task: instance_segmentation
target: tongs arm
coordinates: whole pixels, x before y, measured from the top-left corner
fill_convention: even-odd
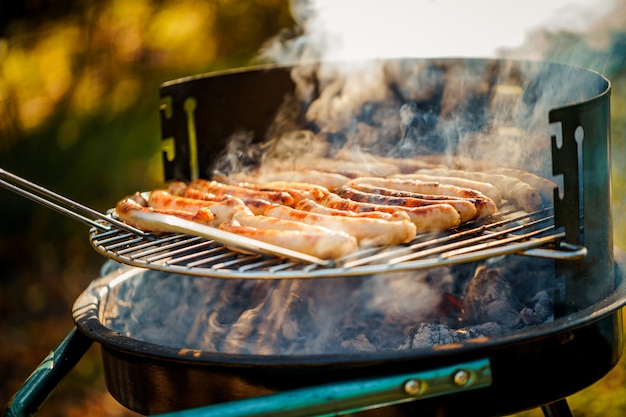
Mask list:
[[[97,228],[101,230],[110,230],[109,224],[138,235],[143,236],[147,233],[128,225],[114,218],[56,193],[0,168],[0,186],[12,191],[20,195],[54,210],[71,218],[89,226]],[[107,223],[98,222],[94,219],[103,220]]]
[[[109,231],[112,225],[142,237],[148,236],[148,233],[122,222],[114,217],[106,215],[47,189],[0,168],[0,186],[4,187],[34,201],[74,219],[102,231]],[[199,236],[214,240],[223,244],[264,254],[269,254],[308,263],[326,266],[332,265],[331,261],[319,258],[285,248],[241,236],[214,228],[204,226],[169,215],[151,212],[142,212],[135,214],[136,217],[166,227],[171,233],[181,233]],[[107,223],[96,221],[94,219],[102,220]]]

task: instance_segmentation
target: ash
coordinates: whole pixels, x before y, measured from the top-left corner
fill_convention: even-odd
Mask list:
[[[278,355],[289,354],[330,354],[415,349],[432,349],[442,345],[496,337],[553,320],[555,285],[553,261],[511,257],[473,265],[361,277],[285,280],[252,280],[208,278],[146,271],[111,287],[101,315],[103,324],[115,331],[138,340],[169,347],[238,354]]]

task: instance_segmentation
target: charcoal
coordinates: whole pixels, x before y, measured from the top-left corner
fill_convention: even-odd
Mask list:
[[[529,325],[542,323],[552,321],[554,317],[554,307],[553,298],[549,296],[548,291],[542,290],[536,294],[536,296],[531,299],[531,305],[523,307],[520,313],[520,315],[525,324]]]
[[[378,350],[376,346],[370,342],[366,335],[361,333],[353,338],[344,340],[340,346],[348,352],[374,352]]]
[[[509,328],[516,328],[523,324],[520,315],[523,305],[516,296],[511,286],[500,274],[496,269],[491,268],[484,266],[480,266],[476,271],[475,275],[468,283],[465,292],[462,318],[465,323],[472,325],[493,321],[504,325]]]
[[[427,349],[436,346],[454,343],[461,343],[471,339],[485,338],[499,335],[507,332],[506,327],[499,323],[493,322],[488,322],[476,326],[472,326],[454,329],[442,324],[428,323],[421,323],[414,327],[409,334],[402,345],[398,346],[400,350],[411,349]]]

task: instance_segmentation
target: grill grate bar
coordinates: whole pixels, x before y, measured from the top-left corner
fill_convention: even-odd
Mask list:
[[[171,251],[178,247],[192,244],[195,242],[203,240],[198,237],[174,235],[167,239],[160,241],[163,244],[147,246],[139,245],[141,250],[138,252],[128,252],[131,257],[139,259],[141,258],[150,259],[149,257],[164,251]]]
[[[102,235],[106,235],[104,239],[98,239],[98,243],[104,246],[112,247],[112,245],[123,240],[132,239],[136,238],[136,235],[126,232],[122,232],[118,229],[111,229]]]
[[[213,268],[217,269],[221,269],[231,267],[229,266],[240,264],[249,261],[258,259],[261,255],[247,255],[249,256],[245,256],[238,259],[232,259],[229,261],[214,265]]]
[[[140,251],[138,252],[143,255],[147,252],[153,252],[158,250],[158,248],[155,248],[153,241],[146,241],[143,243],[135,246],[131,246],[125,249],[118,250],[117,253],[121,255],[124,255],[128,253]],[[167,236],[160,239],[161,245],[174,240],[178,237],[174,236]],[[147,250],[142,252],[142,249],[146,249]]]
[[[372,256],[363,256],[353,261],[345,262],[343,267],[355,267],[366,264],[386,260],[392,263],[398,263],[423,258],[453,249],[477,244],[485,240],[492,239],[543,223],[553,219],[552,215],[540,218],[532,222],[512,227],[504,230],[496,231],[490,230],[502,227],[521,220],[527,220],[530,215],[523,215],[513,219],[508,219],[466,230],[440,237],[408,245],[407,247],[399,247],[392,250],[380,252]],[[519,239],[525,238],[520,235]]]
[[[518,231],[523,230],[547,221],[549,219],[541,219],[527,224],[514,227],[506,230],[494,232],[489,230],[486,234],[472,238],[445,245],[435,247],[432,254],[442,252],[455,247],[464,247],[467,249],[477,248],[480,246],[480,242],[497,238],[511,234]],[[530,237],[539,233],[528,233],[524,235],[517,235],[508,239],[502,238],[493,243],[502,244]],[[546,229],[544,229],[539,232],[543,233]]]
[[[275,259],[266,259],[260,258],[262,259],[258,262],[245,265],[244,265],[238,268],[239,272],[244,272],[251,270],[265,268],[269,266],[270,265],[276,264],[279,260]]]
[[[189,254],[182,256],[174,256],[173,259],[167,262],[169,264],[177,264],[186,263],[189,267],[193,266],[191,261],[195,259],[208,257],[210,258],[214,257],[216,253],[223,252],[223,248],[217,247],[213,245],[213,242],[207,241],[195,246],[187,248],[189,250],[197,250]],[[209,249],[203,250],[198,250],[208,246],[213,246]]]
[[[204,244],[201,238],[193,237],[194,238],[189,238],[185,236],[181,236],[181,240],[171,243],[171,244],[160,247],[160,251],[158,251],[145,258],[145,261],[152,262],[166,258],[171,258],[177,255],[191,251],[198,248],[198,243],[195,242],[200,242],[200,245]],[[136,259],[140,256],[135,255]]]
[[[507,238],[491,239],[511,233],[508,231],[504,231],[496,233],[484,235],[473,239],[467,242],[457,242],[452,244],[436,247],[430,250],[419,252],[401,257],[394,258],[388,262],[392,263],[398,263],[426,257],[430,255],[441,254],[445,257],[449,257],[474,251],[482,250],[493,247],[500,246],[510,243],[518,242],[524,239],[528,239],[534,236],[542,234],[550,230],[555,230],[551,227],[549,227],[520,235],[514,235]],[[493,240],[486,243],[480,243],[485,240]]]
[[[208,257],[198,261],[192,262],[187,262],[186,265],[191,268],[201,265],[214,263],[226,259],[231,259],[235,260],[239,259],[238,256],[233,257],[233,252],[225,252],[217,250],[212,252],[223,252],[221,253],[216,253]],[[217,269],[215,264],[211,267]],[[175,259],[176,263],[178,263],[179,259]],[[206,254],[211,254],[210,252]]]
[[[420,235],[411,243],[390,248],[366,248],[337,261],[335,266],[329,267],[298,262],[273,256],[235,251],[215,241],[202,237],[179,234],[135,236],[119,229],[104,231],[94,228],[90,232],[92,244],[95,249],[120,262],[147,268],[175,273],[225,278],[268,279],[360,276],[406,270],[415,270],[455,264],[513,253],[524,254],[527,250],[530,256],[541,256],[562,259],[578,259],[586,254],[584,248],[563,244],[564,234],[555,228],[553,210],[549,208],[532,213],[521,212],[514,210],[503,210],[497,215],[483,221],[476,221],[450,233]],[[557,249],[540,249],[549,245]]]
[[[124,248],[129,246],[127,245],[132,245],[136,243],[141,243],[145,241],[142,237],[132,236],[127,236],[128,240],[125,240],[108,246],[108,250],[115,251],[119,248]]]

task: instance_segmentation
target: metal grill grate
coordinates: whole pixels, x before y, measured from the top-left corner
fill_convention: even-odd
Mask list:
[[[113,226],[104,231],[93,227],[90,232],[91,245],[99,252],[122,263],[166,272],[225,278],[264,279],[307,278],[357,276],[447,266],[514,253],[523,255],[562,259],[580,259],[586,255],[586,248],[567,244],[563,241],[565,234],[554,226],[553,210],[550,208],[531,213],[526,213],[505,208],[499,214],[483,222],[472,222],[459,229],[446,233],[420,235],[409,244],[385,248],[370,248],[361,250],[337,261],[329,267],[296,262],[282,258],[232,250],[220,243],[200,237],[178,234],[140,236]]]
[[[285,258],[278,255],[263,255],[255,251],[231,250],[232,240],[221,240],[228,245],[196,234],[172,234],[156,235],[144,232],[119,221],[113,209],[106,214],[98,212],[8,172],[0,168],[0,185],[91,226],[90,241],[96,251],[119,262],[139,267],[174,273],[225,278],[270,279],[360,276],[399,271],[415,270],[446,266],[514,253],[523,255],[572,260],[586,257],[586,247],[572,245],[564,243],[565,231],[555,226],[553,208],[548,208],[531,213],[521,212],[513,206],[503,206],[496,215],[489,218],[466,223],[456,230],[437,234],[422,234],[408,244],[384,248],[367,248],[333,262],[307,262],[307,256]],[[289,256],[290,249],[279,254]],[[216,238],[214,233],[205,236]],[[259,248],[264,254],[269,252]]]

